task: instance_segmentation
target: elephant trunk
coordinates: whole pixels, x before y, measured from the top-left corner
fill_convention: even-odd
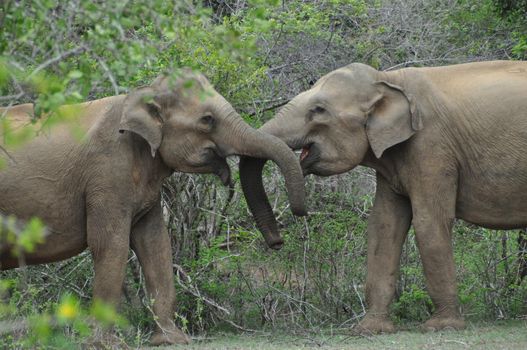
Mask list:
[[[240,157],[240,180],[243,192],[250,210],[256,222],[258,228],[269,246],[273,248],[279,249],[284,242],[279,232],[278,225],[264,188],[262,180],[262,173],[266,160],[252,157]]]
[[[240,180],[245,197],[259,229],[265,238],[280,237],[278,230],[278,225],[267,196],[263,185],[262,174],[263,168],[267,159],[273,159],[270,157],[265,157],[252,155],[248,157],[241,157],[239,166],[240,174]],[[290,202],[293,213],[297,215],[307,215],[304,206],[305,195],[303,186],[304,182],[302,172],[298,158],[286,144],[272,135],[279,135],[279,128],[277,128],[276,119],[272,119],[260,128],[258,132],[266,131],[262,134],[269,138],[278,140],[280,146],[280,150],[286,156],[279,158],[287,163],[283,165],[289,170],[284,171],[279,162],[277,162],[285,175],[287,171],[292,171],[291,184],[287,183],[288,179],[286,175],[286,183]],[[291,192],[296,190],[301,188],[301,192]]]
[[[295,154],[285,143],[276,137],[251,128],[236,114],[237,118],[232,118],[233,122],[232,128],[234,137],[229,143],[235,153],[241,156],[240,167],[244,172],[240,173],[242,188],[250,210],[253,214],[257,225],[269,247],[279,250],[283,244],[283,240],[280,236],[275,218],[265,193],[262,181],[262,171],[265,160],[269,159],[275,162],[283,173],[291,209],[294,214],[299,216],[306,215],[305,202],[304,182],[302,170]]]

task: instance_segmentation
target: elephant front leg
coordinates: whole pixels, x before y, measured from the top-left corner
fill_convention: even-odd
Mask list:
[[[161,207],[158,203],[154,208],[149,211],[132,229],[132,233],[131,240],[132,248],[136,254],[142,267],[145,277],[147,290],[149,294],[149,298],[154,300],[153,309],[156,319],[156,330],[151,340],[152,345],[171,344],[189,344],[190,338],[177,328],[173,320],[175,303],[175,291],[173,278],[172,255],[170,238],[163,220]]]
[[[88,211],[87,224],[87,242],[94,261],[94,273],[95,271],[93,290],[94,299],[98,299],[117,308],[119,303],[124,279],[129,246],[130,224],[130,216],[120,217],[118,213],[113,213],[104,208],[93,208]]]
[[[413,223],[416,234],[416,239],[423,266],[428,291],[435,308],[432,318],[423,325],[424,330],[459,329],[465,328],[465,323],[460,313],[457,292],[456,275],[451,236],[451,231],[455,216],[455,186],[438,186],[427,187],[434,192],[421,191],[416,198],[412,198],[413,214]]]
[[[117,308],[120,301],[129,247],[131,216],[124,211],[111,210],[119,205],[110,201],[91,201],[87,205],[87,243],[93,257],[95,274],[93,288],[93,298]],[[112,331],[96,326],[88,347],[103,348],[123,345],[120,340],[112,335]]]
[[[377,189],[374,206],[368,221],[368,245],[366,291],[366,298],[368,309],[366,316],[358,325],[358,330],[363,333],[395,332],[394,326],[389,317],[388,310],[394,295],[396,280],[398,275],[401,250],[411,222],[411,207],[408,199],[394,193],[384,178],[377,174]]]

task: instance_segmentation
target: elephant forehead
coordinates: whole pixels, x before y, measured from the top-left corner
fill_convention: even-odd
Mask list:
[[[343,103],[348,104],[363,103],[368,101],[377,94],[375,87],[370,84],[366,85],[358,85],[352,82],[347,83],[339,79],[330,79],[324,84],[312,90],[311,99],[313,101],[321,100],[331,105],[339,105]]]
[[[159,89],[166,90],[177,90],[182,87],[186,87],[197,86],[200,88],[205,88],[210,86],[209,81],[200,73],[196,72],[186,69],[175,75],[161,75],[151,84]]]
[[[170,128],[178,132],[187,133],[195,128],[196,120],[196,116],[187,112],[177,112],[173,113],[169,121],[164,124],[165,126]]]
[[[200,91],[197,92],[193,91],[184,91],[179,94],[164,94],[163,100],[157,99],[163,107],[168,109],[171,116],[180,115],[186,115],[188,119],[192,117],[195,118],[199,114],[203,113],[206,110],[211,109],[214,104],[212,99],[207,95],[204,94]]]
[[[214,89],[210,88],[200,89],[202,88],[195,88],[187,89],[183,88],[179,94],[179,101],[182,108],[186,108],[188,110],[192,109],[197,110],[201,109],[212,108],[215,104],[219,102],[220,98],[218,93]]]
[[[173,83],[168,76],[153,85],[156,92],[156,101],[165,108],[178,108],[183,109],[196,108],[204,103],[208,103],[211,98],[215,98],[218,94],[210,84],[203,83],[200,79],[196,79],[192,77],[183,77],[179,78]]]

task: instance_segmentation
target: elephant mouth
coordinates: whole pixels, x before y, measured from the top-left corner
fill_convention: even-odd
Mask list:
[[[303,147],[300,154],[300,161],[302,162],[305,158],[309,156],[310,149],[312,144],[310,144],[303,146]]]
[[[216,169],[214,173],[219,177],[221,181],[224,186],[232,186],[232,182],[231,173],[229,166],[225,163],[225,167],[223,167]]]
[[[212,173],[219,177],[223,185],[228,186],[232,185],[231,171],[229,166],[226,160],[217,150],[209,148],[204,152],[203,157],[203,163],[209,165],[212,169]]]
[[[308,174],[312,173],[312,168],[315,163],[320,159],[320,150],[318,146],[313,142],[311,142],[303,145],[301,149],[299,157],[300,163],[303,170],[304,176]]]

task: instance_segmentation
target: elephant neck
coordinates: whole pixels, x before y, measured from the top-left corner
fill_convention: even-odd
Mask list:
[[[160,154],[158,151],[153,158],[150,146],[142,137],[130,132],[128,134],[130,138],[129,147],[130,145],[132,156],[132,172],[136,185],[141,184],[153,188],[160,189],[163,181],[173,173],[173,170],[166,165],[162,159]]]
[[[406,90],[408,89],[408,74],[411,74],[412,68],[402,68],[404,69],[392,70],[394,71],[380,72],[378,74],[378,79],[389,82],[402,88]]]
[[[374,153],[370,148],[367,152],[360,165],[362,165],[373,169],[388,181],[396,191],[400,193],[404,192],[402,189],[402,184],[399,179],[399,175],[397,169],[397,164],[395,159],[391,155],[391,150],[389,149],[382,154],[381,158],[377,158]]]

